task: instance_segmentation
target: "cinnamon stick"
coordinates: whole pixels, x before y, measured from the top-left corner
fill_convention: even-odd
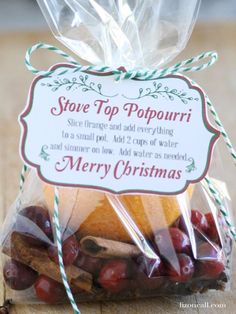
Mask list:
[[[58,282],[62,283],[61,273],[59,267],[55,262],[51,261],[49,257],[46,249],[41,248],[33,247],[27,244],[22,235],[16,232],[13,232],[10,237],[9,245],[4,245],[3,250],[2,248],[3,253],[20,262],[30,267],[39,273],[47,276],[53,279]],[[92,290],[92,275],[77,267],[72,265],[65,267],[68,280],[71,286],[75,288],[79,288],[89,292],[93,291]]]
[[[131,257],[138,256],[140,253],[139,249],[134,245],[129,244],[122,242],[110,240],[98,237],[88,236],[86,236],[80,240],[80,247],[81,249],[84,253],[93,257],[102,258],[108,258],[119,257],[126,258]]]

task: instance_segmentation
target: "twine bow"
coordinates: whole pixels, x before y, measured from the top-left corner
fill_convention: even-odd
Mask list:
[[[218,60],[218,53],[213,51],[203,53],[194,57],[175,64],[173,66],[162,69],[148,70],[150,69],[133,69],[126,72],[120,69],[106,66],[95,66],[93,65],[83,66],[68,54],[53,46],[42,43],[38,43],[27,50],[25,58],[25,64],[28,70],[32,72],[33,74],[43,76],[49,76],[53,74],[55,70],[42,71],[33,67],[30,61],[31,56],[37,49],[46,49],[54,52],[61,56],[76,67],[64,70],[56,75],[63,75],[68,72],[72,73],[88,71],[92,71],[100,73],[108,72],[112,72],[116,80],[130,79],[147,80],[151,80],[166,76],[170,74],[202,71],[211,66]],[[58,187],[55,187],[54,210],[53,220],[55,225],[56,235],[56,240],[58,248],[59,265],[63,282],[69,299],[75,313],[80,314],[69,285],[63,261],[62,242],[62,237],[59,219],[59,191]],[[236,240],[236,233],[235,228],[232,223],[222,200],[219,192],[210,178],[207,175],[204,179],[210,193],[214,199],[228,227],[232,237]],[[221,134],[225,142],[227,148],[236,165],[236,153],[229,137],[213,105],[205,94],[208,107]],[[22,191],[25,179],[25,174],[28,169],[26,165],[24,165],[20,177],[20,190]],[[206,59],[210,57],[209,61],[196,66],[191,66],[195,63]]]
[[[92,65],[84,66],[79,63],[72,57],[63,51],[53,46],[46,44],[42,43],[38,43],[27,50],[25,57],[25,64],[28,70],[32,72],[33,74],[41,76],[49,76],[53,74],[54,70],[48,71],[50,70],[45,71],[39,70],[32,66],[30,59],[32,54],[37,50],[41,49],[45,49],[53,52],[61,56],[70,63],[77,66],[71,70],[71,69],[64,70],[57,75],[63,75],[69,72],[72,73],[87,71],[93,71],[101,73],[108,72],[113,72],[116,80],[127,79],[151,80],[159,78],[170,74],[202,71],[211,66],[218,60],[218,54],[214,51],[206,52],[194,57],[175,64],[173,66],[162,69],[148,70],[150,69],[132,69],[125,72],[122,70],[113,67],[105,66],[100,66]],[[207,58],[211,58],[208,62],[201,64],[197,66],[189,66],[200,61],[201,61]]]

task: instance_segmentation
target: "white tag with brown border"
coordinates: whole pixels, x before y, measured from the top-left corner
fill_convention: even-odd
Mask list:
[[[176,194],[184,191],[190,183],[199,181],[205,176],[209,166],[213,147],[220,133],[208,122],[206,103],[203,91],[197,86],[193,85],[187,77],[180,75],[169,75],[160,79],[146,81],[134,80],[124,80],[116,82],[112,73],[99,74],[70,71],[63,75],[57,75],[64,69],[73,68],[72,65],[60,64],[53,67],[55,71],[50,77],[36,77],[31,86],[26,107],[19,118],[22,130],[20,150],[22,158],[27,165],[37,169],[38,175],[43,181],[55,185],[91,188],[116,193],[145,193]]]

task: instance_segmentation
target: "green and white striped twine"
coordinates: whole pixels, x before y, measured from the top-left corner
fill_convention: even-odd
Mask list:
[[[112,67],[104,66],[93,66],[95,65],[83,66],[80,64],[73,58],[69,55],[56,47],[42,43],[38,43],[27,50],[25,58],[25,64],[28,70],[37,75],[44,76],[49,76],[53,74],[54,70],[46,71],[40,71],[32,66],[30,60],[32,53],[39,49],[46,49],[55,52],[67,60],[71,64],[75,65],[75,67],[71,69],[67,69],[57,74],[59,75],[63,75],[69,72],[75,73],[85,71],[94,71],[99,73],[112,72],[116,80],[128,79],[151,80],[177,73],[202,71],[211,66],[218,60],[218,55],[215,51],[203,53],[197,56],[178,63],[173,66],[162,69],[151,70],[147,69],[130,70],[126,72]],[[58,187],[55,187],[54,210],[53,220],[55,225],[56,235],[56,240],[58,248],[59,265],[62,278],[68,297],[75,313],[80,314],[69,285],[63,261],[62,238],[59,215],[59,191]],[[207,175],[204,179],[225,221],[233,238],[236,240],[236,232],[235,228],[230,220],[227,210],[226,210],[218,191],[211,179]],[[228,135],[224,128],[222,123],[213,105],[205,94],[208,107],[213,116],[218,129],[222,135],[228,150],[233,159],[236,165],[236,153]],[[25,180],[25,175],[28,167],[24,165],[20,177],[20,189],[22,191]],[[209,62],[196,66],[190,66],[193,64],[205,59],[210,58]]]
[[[220,210],[220,211],[223,216],[224,220],[228,227],[231,234],[235,241],[236,239],[236,232],[235,228],[229,218],[229,217],[228,213],[223,204],[220,196],[211,179],[207,176],[204,179],[208,186],[209,190],[213,197]]]
[[[25,181],[25,176],[28,169],[29,168],[25,165],[23,165],[20,176],[20,182],[19,187],[21,192],[23,189],[23,188]]]
[[[197,56],[183,61],[178,63],[173,66],[166,68],[157,70],[141,69],[135,69],[125,72],[116,68],[105,66],[97,66],[93,65],[83,66],[79,63],[73,58],[69,55],[63,51],[53,46],[46,44],[42,43],[38,43],[27,50],[25,57],[25,64],[28,70],[37,75],[42,76],[50,76],[55,71],[43,71],[39,70],[32,66],[30,60],[31,56],[36,50],[41,49],[46,49],[54,52],[61,56],[65,59],[70,63],[76,66],[75,68],[71,69],[64,70],[57,75],[63,75],[69,72],[75,73],[85,71],[93,71],[101,73],[108,72],[113,72],[113,73],[117,80],[126,79],[130,79],[134,78],[142,80],[148,80],[157,79],[164,76],[177,73],[184,72],[192,72],[201,71],[211,66],[216,62],[218,58],[218,54],[214,51],[203,53]],[[194,66],[190,67],[189,65],[200,61],[205,59],[210,58],[209,62],[202,64],[198,66]]]
[[[67,295],[73,308],[75,314],[80,314],[80,312],[74,299],[67,277],[63,260],[62,241],[62,236],[59,217],[59,191],[58,187],[55,187],[54,192],[55,195],[54,200],[54,211],[53,218],[56,234],[56,239],[58,250],[59,265],[63,283],[66,290]]]
[[[220,119],[213,105],[207,96],[208,95],[205,95],[207,102],[208,107],[213,116],[213,117],[218,129],[223,137],[224,141],[229,152],[234,161],[235,166],[236,164],[236,153],[231,141]]]

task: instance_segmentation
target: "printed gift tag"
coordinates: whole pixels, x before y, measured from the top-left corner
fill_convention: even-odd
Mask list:
[[[206,102],[203,91],[197,86],[193,85],[187,77],[180,75],[171,75],[154,80],[143,81],[137,80],[123,80],[116,82],[113,73],[100,74],[79,72],[73,74],[73,65],[61,64],[53,67],[55,71],[50,77],[36,77],[31,87],[26,108],[19,118],[22,129],[21,146],[21,155],[26,164],[37,169],[38,174],[43,181],[56,185],[92,188],[115,193],[147,193],[176,194],[184,191],[190,183],[199,181],[205,176],[209,166],[213,146],[219,136],[218,132],[209,122],[207,116]],[[58,74],[67,69],[72,68],[63,75]]]

